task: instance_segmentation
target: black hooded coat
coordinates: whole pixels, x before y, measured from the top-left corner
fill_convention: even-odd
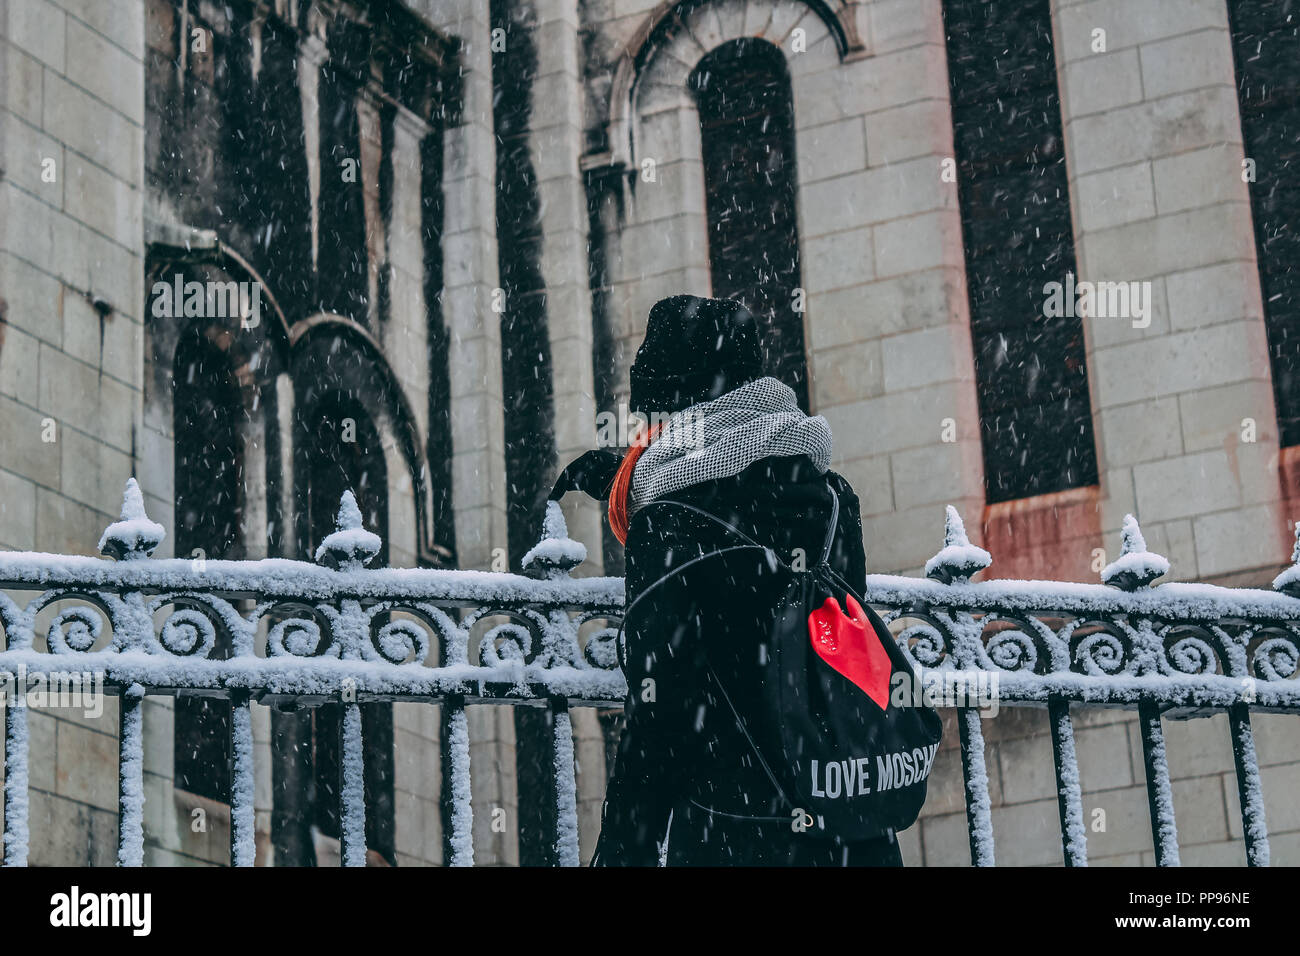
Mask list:
[[[731,709],[744,716],[759,706],[757,700],[725,699],[702,654],[708,638],[725,642],[709,656],[714,668],[725,667],[725,656],[758,653],[763,601],[743,562],[766,560],[758,551],[738,560],[701,562],[649,593],[629,617],[625,633],[626,723],[608,787],[593,865],[658,865],[665,840],[667,865],[902,865],[894,832],[872,840],[843,841],[830,834],[801,830],[758,761]],[[761,459],[737,475],[690,486],[637,511],[631,517],[626,549],[626,593],[629,606],[650,586],[687,561],[740,542],[731,532],[694,512],[661,502],[685,502],[725,521],[788,561],[815,563],[824,544],[832,511],[831,487],[840,499],[839,517],[829,564],[849,582],[863,582],[865,569],[859,502],[848,483],[833,471],[819,474],[806,456]]]
[[[802,811],[786,806],[746,737],[750,719],[762,711],[758,700],[736,695],[757,693],[727,678],[729,660],[738,673],[760,653],[761,638],[770,625],[772,596],[760,593],[765,552],[750,550],[701,562],[648,592],[665,575],[691,560],[743,542],[717,522],[669,502],[690,504],[773,550],[785,562],[811,567],[821,557],[832,512],[832,487],[841,504],[829,565],[849,582],[864,582],[865,566],[858,498],[844,479],[830,472],[819,473],[809,457],[761,458],[737,475],[698,483],[657,499],[630,516],[626,545],[626,597],[628,605],[623,666],[630,690],[625,703],[626,723],[608,786],[594,865],[658,865],[665,840],[668,865],[902,865],[894,833],[852,843],[800,826]],[[680,295],[658,301],[648,315],[646,334],[630,372],[630,407],[647,416],[669,414],[716,398],[763,376],[760,334],[754,315],[736,301]],[[603,449],[585,454],[563,471],[550,495],[554,499],[573,489],[605,499],[621,457]],[[730,699],[714,675],[731,685]]]

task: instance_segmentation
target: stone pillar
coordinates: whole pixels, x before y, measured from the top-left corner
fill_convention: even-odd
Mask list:
[[[955,156],[941,0],[865,4],[864,48],[843,58],[817,55],[810,16],[798,24],[809,30],[808,52],[790,55],[797,133],[803,278],[807,291],[807,343],[814,410],[828,418],[835,436],[835,466],[853,485],[861,501],[868,568],[874,572],[918,573],[942,536],[944,505],[956,505],[973,528],[984,504],[983,469],[957,183],[943,180],[944,163]]]
[[[495,220],[495,153],[489,17],[487,2],[463,2],[445,7],[436,3],[425,15],[433,27],[458,38],[462,97],[459,125],[446,128],[443,186],[445,201],[443,312],[450,332],[451,411],[453,424],[453,492],[458,562],[464,568],[489,568],[495,548],[507,549],[507,532],[502,373],[499,316],[493,309],[494,292],[499,286]],[[502,808],[513,825],[517,803],[514,766],[514,721],[510,708],[485,706],[467,708],[471,745],[476,863],[515,863],[518,859],[517,829],[511,824],[505,833],[492,832],[492,809]]]
[[[1102,529],[1113,551],[1124,513],[1138,514],[1149,545],[1172,560],[1171,578],[1204,579],[1274,567],[1288,551],[1276,472],[1278,440],[1247,183],[1242,180],[1243,145],[1225,0],[1192,0],[1175,4],[1102,4],[1053,0],[1054,26],[1080,280],[1149,283],[1151,303],[1148,318],[1088,318],[1085,333],[1102,490]]]
[[[380,210],[379,191],[380,168],[382,163],[381,102],[378,91],[368,86],[361,88],[355,99],[358,130],[359,167],[358,172],[362,185],[362,199],[367,267],[366,286],[366,314],[364,324],[373,331],[380,334],[381,306],[379,293],[382,273],[387,267],[387,238]]]
[[[390,314],[381,316],[377,326],[384,350],[408,400],[422,441],[429,435],[429,402],[425,400],[429,387],[428,322],[424,290],[424,255],[421,226],[421,144],[429,132],[429,124],[410,110],[398,104],[394,121],[392,155],[392,194],[389,220],[381,225],[386,231],[380,268],[386,271]],[[390,472],[390,499],[399,493],[412,500],[415,493],[408,467],[403,463],[400,476]],[[427,530],[413,525],[403,534],[411,553],[400,556],[413,565]],[[428,516],[431,502],[426,481],[422,512]]]
[[[492,124],[492,91],[487,6],[474,5],[471,21],[450,25],[463,39],[461,54],[464,65],[461,125],[447,129],[444,180],[446,215],[443,244],[445,284],[444,311],[451,332],[450,355],[454,433],[453,479],[458,557],[462,567],[488,567],[494,547],[506,547],[505,474],[499,316],[493,309],[494,291],[499,287],[495,230],[495,153]]]
[[[115,5],[0,0],[0,154],[5,157],[0,189],[0,543],[5,548],[94,555],[97,534],[118,512],[125,480],[138,470],[143,427],[143,231],[146,22],[143,0],[127,0]],[[28,720],[32,739],[31,820],[53,822],[33,829],[31,865],[112,865],[116,828],[116,701],[109,700],[100,719],[85,718],[70,708],[33,711]],[[149,512],[170,515],[168,491],[144,487]]]
[[[534,127],[529,138],[541,209],[543,238],[541,266],[547,289],[547,313],[554,395],[554,423],[558,468],[596,445],[592,315],[587,256],[587,197],[580,167],[583,142],[578,0],[536,0],[538,70],[532,86]],[[606,777],[602,736],[594,708],[577,708],[571,714],[578,768],[578,803],[581,856],[589,860],[598,832]],[[599,574],[602,568],[602,521],[600,505],[582,495],[570,495],[564,506],[570,536],[588,546],[588,560],[576,570],[581,574]]]
[[[288,372],[282,372],[275,378],[275,398],[277,445],[279,460],[276,465],[279,477],[277,511],[279,519],[274,538],[278,543],[276,557],[297,557],[299,553],[295,518],[297,511],[294,495],[295,482],[294,469],[294,385]]]
[[[321,187],[319,114],[319,86],[321,69],[328,57],[326,45],[321,36],[312,34],[305,37],[299,45],[298,67],[300,96],[302,105],[305,151],[308,158],[308,177],[310,202],[312,267],[316,267],[319,248],[319,200]]]
[[[593,332],[588,270],[586,193],[580,169],[583,141],[578,0],[536,0],[538,72],[532,86],[534,128],[530,140],[542,216],[542,271],[545,280],[554,394],[555,438],[559,468],[595,445],[595,402],[593,378]],[[588,558],[578,573],[600,573],[601,509],[587,498],[576,496],[564,505],[570,536],[587,544]]]

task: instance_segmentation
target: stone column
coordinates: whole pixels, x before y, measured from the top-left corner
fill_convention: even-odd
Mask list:
[[[596,445],[592,315],[587,256],[587,197],[580,167],[583,142],[578,0],[536,0],[538,69],[532,87],[534,127],[529,141],[542,213],[543,238],[541,264],[547,292],[547,312],[554,394],[554,423],[558,468]],[[590,857],[598,832],[606,777],[603,736],[593,708],[579,708],[571,713],[578,769],[579,842],[584,861]],[[588,560],[576,570],[581,574],[599,574],[602,568],[602,519],[599,504],[581,495],[571,495],[564,505],[570,536],[588,546]]]
[[[1173,577],[1204,579],[1272,567],[1285,558],[1287,547],[1276,468],[1278,440],[1247,183],[1242,180],[1243,145],[1225,0],[1116,4],[1053,0],[1054,26],[1080,281],[1140,282],[1150,293],[1150,315],[1137,319],[1094,317],[1084,322],[1102,489],[1102,530],[1112,551],[1124,513],[1138,514],[1149,546],[1171,558]]]
[[[392,153],[392,194],[389,219],[383,226],[386,230],[383,259],[379,267],[387,272],[389,315],[381,317],[378,326],[385,354],[407,397],[422,441],[428,440],[430,403],[425,399],[429,389],[428,321],[424,291],[424,255],[421,226],[421,144],[429,132],[429,124],[410,110],[398,104],[394,121]],[[400,476],[390,472],[390,497],[401,493],[411,499],[415,493],[408,470],[404,467]],[[404,557],[413,565],[426,529],[412,526],[403,536],[410,554]],[[422,512],[428,516],[430,503],[426,481]]]
[[[458,561],[462,568],[489,568],[495,548],[507,549],[507,535],[503,400],[499,314],[493,310],[494,293],[499,287],[495,218],[493,94],[488,3],[464,1],[448,5],[434,4],[426,16],[434,27],[460,39],[460,74],[462,97],[459,124],[446,129],[443,185],[445,201],[443,312],[450,332],[451,413],[453,417],[453,493]],[[475,849],[478,864],[513,863],[518,861],[517,829],[511,824],[505,833],[492,832],[492,810],[500,807],[513,825],[516,807],[513,715],[509,708],[484,706],[467,709],[471,746]]]
[[[459,563],[465,567],[486,567],[491,563],[493,547],[506,547],[505,474],[499,314],[493,310],[494,293],[499,287],[495,226],[495,150],[492,125],[492,90],[487,9],[475,7],[472,22],[455,25],[463,38],[461,54],[465,66],[461,125],[447,129],[444,175],[446,214],[443,244],[445,284],[444,311],[451,333],[450,361],[454,430],[454,494]]]
[[[593,377],[591,299],[588,274],[586,193],[580,169],[583,139],[582,120],[582,89],[579,65],[578,9],[576,0],[536,0],[538,72],[532,86],[534,127],[531,136],[531,150],[542,214],[542,271],[545,280],[554,394],[556,448],[559,468],[595,445],[595,403]],[[600,550],[601,520],[598,506],[588,499],[576,497],[565,505],[570,536],[588,545],[588,559],[578,573],[599,573],[602,563]]]
[[[323,38],[313,34],[305,37],[299,45],[298,67],[300,96],[302,105],[305,151],[308,158],[308,177],[310,201],[312,266],[316,267],[319,248],[319,202],[321,183],[319,122],[319,86],[321,69],[329,56]]]
[[[955,154],[941,0],[919,0],[909,3],[869,2],[858,16],[865,47],[840,59],[827,39],[815,45],[818,24],[811,15],[798,22],[808,33],[808,52],[789,54],[797,132],[803,280],[807,291],[807,342],[813,409],[829,420],[835,437],[835,466],[853,485],[861,501],[868,568],[874,572],[918,573],[942,536],[944,505],[956,505],[973,531],[984,504],[983,471],[958,186],[942,173]]]

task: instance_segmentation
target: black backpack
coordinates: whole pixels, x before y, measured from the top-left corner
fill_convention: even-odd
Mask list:
[[[838,523],[839,502],[832,489],[833,505],[828,535],[818,563],[798,571],[727,522],[693,505],[665,499],[645,506],[685,508],[721,526],[742,542],[689,560],[646,588],[625,611],[625,626],[646,595],[704,561],[723,577],[754,583],[755,606],[746,608],[745,628],[757,621],[758,639],[735,633],[703,633],[702,657],[709,676],[775,791],[794,828],[857,841],[910,826],[919,814],[943,730],[937,711],[911,702],[916,694],[902,695],[906,704],[890,699],[898,681],[905,678],[909,690],[917,686],[915,671],[884,623],[827,563]],[[733,817],[751,816],[752,808],[710,807]]]

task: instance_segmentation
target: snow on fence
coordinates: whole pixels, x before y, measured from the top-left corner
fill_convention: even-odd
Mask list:
[[[620,702],[627,688],[617,665],[618,622],[624,598],[621,578],[570,577],[587,552],[568,536],[557,504],[548,506],[541,543],[524,557],[526,575],[450,570],[364,568],[380,548],[348,492],[340,507],[337,529],[322,542],[314,564],[292,560],[206,561],[149,558],[165,531],[146,516],[138,486],[128,481],[121,518],[105,531],[98,548],[114,560],[25,552],[0,553],[1,680],[21,681],[76,672],[96,672],[120,699],[119,865],[143,863],[142,703],[146,695],[198,690],[231,700],[231,863],[253,865],[254,835],[251,705],[340,703],[341,858],[344,865],[365,864],[360,702],[382,700],[439,703],[449,715],[450,863],[472,865],[469,743],[464,710],[468,703],[542,704],[553,709],[557,859],[572,866],[578,862],[575,771],[569,707]],[[1122,555],[1102,572],[1103,584],[968,579],[991,563],[988,553],[970,544],[955,510],[948,508],[944,548],[926,565],[927,579],[869,574],[865,594],[882,613],[930,688],[995,687],[997,704],[1046,707],[1052,739],[1065,863],[1086,866],[1086,840],[1070,706],[1124,707],[1138,710],[1157,861],[1177,865],[1178,846],[1162,729],[1162,718],[1228,713],[1249,864],[1267,865],[1268,841],[1249,711],[1300,712],[1300,548],[1271,591],[1153,582],[1168,570],[1168,561],[1147,551],[1135,520],[1125,521]],[[956,700],[973,864],[993,865],[994,848],[979,699]],[[26,863],[29,747],[25,706],[5,706],[4,863]]]

